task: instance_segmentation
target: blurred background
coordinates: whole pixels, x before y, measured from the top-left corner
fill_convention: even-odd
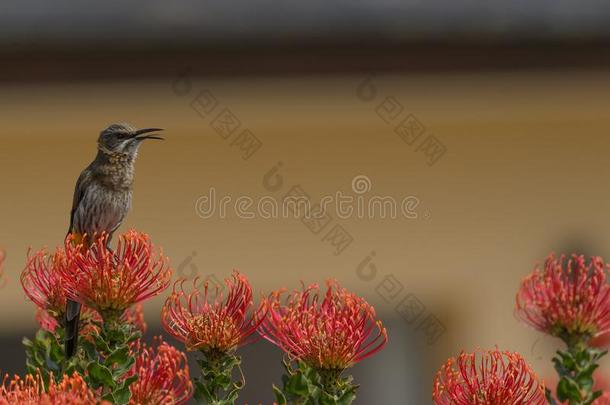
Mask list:
[[[389,345],[380,353],[352,370],[361,386],[356,404],[429,404],[434,373],[447,358],[465,350],[496,347],[521,352],[542,377],[553,376],[550,360],[559,343],[525,327],[513,317],[514,299],[520,280],[551,251],[610,257],[608,166],[610,109],[610,5],[604,1],[515,1],[381,0],[285,2],[263,1],[58,1],[30,0],[0,3],[0,191],[0,247],[6,251],[5,274],[0,299],[0,369],[10,373],[25,371],[20,339],[35,334],[34,307],[24,296],[18,280],[29,248],[54,247],[65,237],[75,178],[94,157],[98,133],[110,123],[125,121],[139,127],[165,127],[166,142],[144,144],[137,165],[133,208],[123,226],[148,232],[172,259],[177,277],[227,277],[235,267],[246,273],[259,293],[334,278],[372,302],[389,330]],[[373,197],[408,203],[408,214],[392,217],[347,215],[332,210],[324,222],[313,224],[300,218],[247,217],[230,209],[223,215],[209,206],[223,197],[280,200],[296,193],[313,201],[340,193],[367,204]],[[271,383],[281,384],[281,354],[265,341],[242,350],[248,384],[239,402],[271,404]],[[165,293],[144,305],[151,335],[162,333],[158,321]]]

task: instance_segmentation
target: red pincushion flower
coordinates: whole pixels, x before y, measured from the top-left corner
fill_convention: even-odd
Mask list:
[[[259,306],[257,310],[253,311],[252,289],[246,277],[235,271],[231,279],[224,280],[228,290],[226,300],[219,286],[215,286],[212,292],[207,280],[202,289],[197,286],[198,278],[193,281],[193,290],[188,294],[184,289],[184,280],[179,280],[175,283],[173,292],[167,299],[162,311],[162,323],[167,332],[186,345],[187,350],[217,351],[227,353],[251,341],[251,337],[259,325],[264,315],[263,306]]]
[[[383,348],[387,341],[387,333],[381,322],[375,320],[375,310],[365,300],[343,288],[336,281],[330,280],[327,284],[327,291],[321,303],[317,284],[310,286],[289,296],[284,306],[280,301],[283,291],[275,291],[266,301],[269,311],[259,330],[261,335],[281,348],[295,360],[302,360],[315,369],[327,369],[342,370],[374,354]]]
[[[134,351],[138,353],[135,363],[129,375],[138,374],[138,380],[130,386],[131,395],[130,404],[134,405],[145,404],[170,405],[178,405],[186,403],[193,394],[193,386],[191,382],[187,359],[185,354],[172,346],[162,341],[160,336],[156,340],[156,348],[148,347],[139,341],[135,345]]]
[[[62,281],[61,274],[71,269],[71,264],[63,249],[58,248],[54,253],[50,254],[44,249],[28,256],[27,264],[20,277],[21,284],[27,296],[37,305],[36,318],[41,328],[53,333],[62,322],[66,304],[66,298]],[[81,318],[81,327],[86,328],[90,320],[100,320],[99,314],[87,307],[83,307]]]
[[[65,375],[60,383],[55,383],[54,379],[50,378],[49,388],[45,390],[45,386],[41,376],[39,374],[35,376],[28,375],[22,380],[18,375],[8,382],[8,375],[6,375],[0,392],[0,405],[74,405],[109,404],[106,402],[99,402],[94,393],[86,384],[82,377],[75,372],[71,377]]]
[[[564,337],[572,335],[597,336],[610,331],[610,285],[607,281],[606,266],[602,258],[594,256],[587,265],[584,256],[573,255],[565,265],[565,256],[557,259],[551,254],[546,261],[544,269],[536,268],[533,273],[523,280],[517,296],[516,313],[524,321],[540,331],[559,337]]]
[[[27,264],[21,275],[20,280],[24,291],[31,301],[54,318],[59,320],[64,314],[66,303],[66,297],[62,285],[61,273],[70,270],[70,264],[64,250],[58,248],[54,253],[50,254],[44,249],[37,252],[32,255],[28,254]]]
[[[95,239],[94,243],[86,250],[80,245],[74,245],[69,237],[66,244],[67,257],[74,264],[69,268],[61,272],[65,293],[71,299],[77,301],[96,310],[105,318],[110,317],[117,318],[128,308],[134,304],[154,296],[166,289],[170,283],[171,273],[167,260],[162,253],[157,254],[155,249],[148,235],[132,230],[119,237],[119,242],[114,252],[107,247],[107,234]]]
[[[456,358],[449,359],[438,372],[434,381],[433,398],[436,405],[547,405],[544,386],[522,357],[518,353],[502,352],[496,349],[491,351],[479,351],[469,354],[463,352]]]

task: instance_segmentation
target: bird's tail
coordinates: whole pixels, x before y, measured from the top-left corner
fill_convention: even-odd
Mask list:
[[[68,300],[66,308],[65,340],[65,354],[68,359],[76,353],[78,341],[79,324],[81,305],[77,302]]]

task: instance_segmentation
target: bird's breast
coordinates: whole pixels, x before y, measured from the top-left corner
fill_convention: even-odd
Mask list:
[[[101,165],[96,168],[94,176],[98,182],[112,190],[119,191],[129,191],[133,184],[135,170],[133,162],[112,162],[112,163]]]
[[[75,231],[88,234],[105,232],[112,233],[121,223],[128,211],[131,205],[131,190],[122,190],[108,187],[102,183],[96,182],[87,189],[74,215],[74,225]]]

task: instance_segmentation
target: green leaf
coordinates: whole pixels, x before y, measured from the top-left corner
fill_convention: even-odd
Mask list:
[[[348,405],[352,403],[355,400],[356,396],[356,388],[358,387],[349,387],[343,394],[339,399],[338,397],[337,404],[340,405]]]
[[[113,375],[116,377],[120,377],[122,376],[130,370],[135,362],[136,361],[134,357],[128,357],[125,363],[118,367],[114,369],[113,370]]]
[[[559,400],[563,402],[564,401],[571,400],[576,401],[580,401],[580,395],[579,388],[575,381],[571,379],[563,377],[560,381],[557,388],[557,395]]]
[[[588,366],[582,371],[577,375],[576,380],[577,384],[583,389],[587,391],[591,391],[594,383],[593,377],[593,373],[598,367],[598,365],[593,363]]]
[[[23,345],[26,349],[30,349],[34,347],[34,343],[29,339],[27,337],[23,337],[22,339],[22,343]]]
[[[284,394],[283,393],[277,386],[273,385],[272,387],[276,400],[277,405],[287,405],[287,400]]]
[[[103,337],[97,334],[95,335],[94,336],[94,340],[96,347],[97,350],[102,353],[107,353],[111,352],[111,350],[106,341]]]
[[[120,347],[114,351],[105,359],[104,364],[107,366],[111,366],[116,363],[119,367],[123,366],[129,362],[131,356],[129,355],[130,353],[129,346],[125,345],[125,346]]]
[[[129,401],[131,397],[131,393],[129,387],[130,386],[126,386],[114,391],[113,394],[115,401],[116,404],[127,404]]]
[[[39,329],[36,334],[35,339],[38,341],[45,341],[48,339],[49,335],[49,333],[43,329]]]
[[[133,383],[137,381],[139,377],[138,374],[135,374],[131,376],[126,378],[125,379],[123,382],[122,387],[128,387]]]
[[[113,379],[111,371],[105,366],[95,362],[91,362],[87,368],[88,375],[94,388],[102,387],[115,388],[116,384]]]
[[[130,334],[126,342],[127,343],[131,343],[142,337],[142,333],[138,330],[136,329]]]
[[[320,397],[319,401],[320,405],[337,405],[337,403],[336,399],[332,396],[326,393],[323,393]]]
[[[591,403],[595,402],[595,400],[602,396],[604,392],[600,390],[601,391],[596,391],[591,395],[590,402]]]
[[[128,336],[125,332],[125,331],[120,328],[114,328],[110,329],[104,329],[105,339],[106,341],[117,342],[121,342],[125,341],[128,337]]]
[[[202,382],[197,380],[196,382],[195,380],[195,391],[194,396],[198,403],[205,403],[212,402],[214,399],[212,395],[206,387]]]
[[[82,339],[84,340],[80,343],[80,345],[83,349],[86,356],[89,360],[97,360],[99,356],[98,355],[95,344],[87,340]]]
[[[577,362],[575,358],[574,358],[572,354],[566,351],[559,351],[557,352],[561,359],[557,360],[561,365],[561,367],[565,370],[570,370],[575,368]]]
[[[591,352],[592,360],[594,361],[598,361],[608,353],[608,350],[604,349],[601,349],[593,348],[588,350],[592,351]]]

